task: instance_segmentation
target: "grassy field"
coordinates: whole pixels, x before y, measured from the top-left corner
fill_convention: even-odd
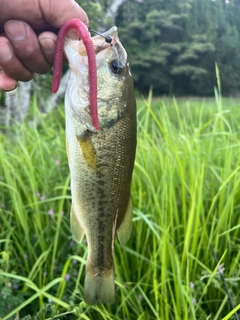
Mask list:
[[[142,320],[237,319],[236,312],[240,313],[240,108],[238,99],[164,99],[152,102],[151,95],[147,101],[138,101],[138,146],[132,188],[134,211],[132,236],[124,247],[115,240],[116,288],[116,304],[109,306],[102,305],[90,307],[83,302],[82,296],[87,248],[85,242],[78,244],[72,241],[69,225],[70,200],[69,173],[65,151],[64,122],[63,108],[59,108],[50,115],[42,118],[40,127],[30,129],[26,126],[10,130],[7,135],[0,134],[0,319],[65,319]],[[223,280],[229,291],[234,307],[231,306]],[[35,107],[34,116],[39,116]]]

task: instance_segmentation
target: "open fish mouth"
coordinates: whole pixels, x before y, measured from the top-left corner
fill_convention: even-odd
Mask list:
[[[118,38],[117,32],[117,28],[118,27],[114,26],[107,31],[102,33],[98,33],[94,36],[92,38],[93,43],[96,55],[101,51],[105,49],[116,45]],[[97,31],[93,31],[91,32],[95,32]]]
[[[92,40],[95,41],[95,39],[100,38],[105,38],[109,36],[113,37],[114,35],[114,33],[115,35],[117,31],[117,27],[115,26],[114,26],[109,29],[109,30],[102,33],[99,33],[95,31],[91,31],[97,33],[96,35],[92,37]]]

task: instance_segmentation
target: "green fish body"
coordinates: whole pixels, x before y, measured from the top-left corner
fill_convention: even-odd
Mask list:
[[[89,110],[89,97],[88,68],[86,51],[82,41],[66,40],[64,49],[70,65],[71,71],[65,96],[66,130],[66,140],[68,159],[70,169],[72,201],[71,224],[72,233],[75,240],[81,242],[85,233],[88,245],[88,256],[86,266],[86,274],[84,288],[84,301],[89,304],[100,303],[113,303],[115,298],[114,277],[114,239],[116,231],[120,242],[123,245],[130,237],[132,220],[132,208],[130,190],[136,145],[136,105],[132,78],[126,52],[118,39],[117,28],[113,26],[104,36],[110,35],[113,39],[111,44],[104,42],[104,37],[98,36],[92,38],[96,52],[98,87],[98,115],[100,128],[97,132],[93,126]]]

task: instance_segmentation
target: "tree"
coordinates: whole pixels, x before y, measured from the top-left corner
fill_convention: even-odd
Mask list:
[[[230,4],[223,0],[188,0],[174,1],[150,0],[138,6],[131,2],[123,5],[117,18],[117,24],[121,26],[120,34],[122,42],[127,48],[135,82],[135,87],[142,92],[148,92],[150,85],[154,88],[154,94],[207,95],[212,95],[215,82],[215,62],[218,63],[222,77],[222,92],[226,94],[237,91],[240,85],[240,51],[239,47],[240,27],[240,7],[236,0],[230,0]]]
[[[142,92],[147,92],[150,86],[154,87],[155,93],[162,94],[170,94],[174,93],[185,94],[186,89],[194,91],[192,83],[196,83],[208,73],[201,65],[200,61],[208,54],[214,50],[214,46],[203,37],[193,36],[187,36],[185,32],[191,6],[191,1],[179,1],[177,4],[172,1],[165,2],[153,0],[139,7],[141,10],[138,17],[142,16],[142,22],[134,21],[127,26],[121,29],[121,38],[129,53],[130,61],[135,77],[136,87]],[[146,12],[144,16],[142,12],[145,8]]]

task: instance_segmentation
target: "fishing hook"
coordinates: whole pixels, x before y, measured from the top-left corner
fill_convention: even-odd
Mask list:
[[[89,31],[97,34],[104,38],[106,43],[109,43],[112,48],[113,46],[112,41],[112,37],[110,35],[104,36],[98,32],[94,30],[91,30]]]

